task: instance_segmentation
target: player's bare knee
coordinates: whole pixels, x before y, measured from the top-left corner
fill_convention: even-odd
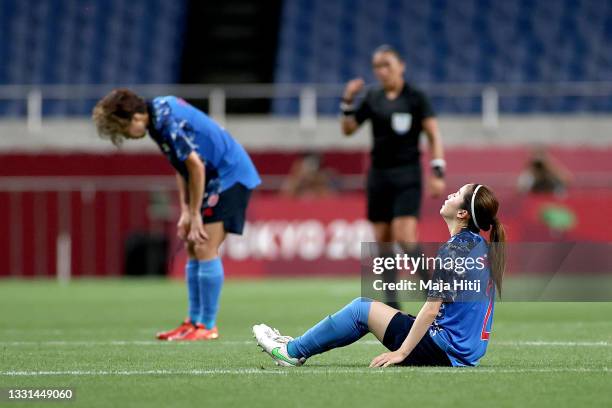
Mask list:
[[[357,297],[355,298],[348,304],[357,305],[362,302],[368,303],[372,303],[373,301],[372,299],[365,297]]]
[[[196,258],[200,260],[206,260],[213,259],[218,257],[218,246],[214,245],[209,242],[206,242],[202,244],[194,244],[193,249],[194,247],[194,253]]]

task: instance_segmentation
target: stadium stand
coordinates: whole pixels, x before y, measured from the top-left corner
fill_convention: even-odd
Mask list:
[[[420,1],[383,0],[376,2],[361,0],[283,0],[274,83],[341,83],[355,76],[373,80],[369,63],[371,51],[383,42],[396,46],[408,62],[408,80],[427,88],[427,84],[453,84],[484,83],[507,84],[557,83],[612,81],[612,3],[604,0],[514,0],[501,2],[492,0],[467,0],[459,2],[444,0]],[[175,83],[180,79],[184,36],[189,0],[165,1],[74,0],[34,1],[1,0],[0,28],[3,40],[0,44],[0,84],[50,84]],[[548,91],[542,95],[500,95],[501,113],[564,112],[612,112],[612,99],[608,96],[555,95]],[[480,95],[465,97],[432,97],[436,110],[443,113],[478,113],[481,108]],[[89,113],[93,101],[44,100],[43,114],[57,116]],[[22,116],[25,110],[24,101],[0,101],[0,116]],[[282,114],[297,113],[297,100],[278,98],[273,103],[273,113]],[[320,98],[318,110],[325,114],[337,114],[337,99]]]
[[[384,42],[396,47],[407,60],[407,78],[417,84],[452,83],[494,83],[517,84],[612,80],[612,3],[604,0],[515,0],[511,1],[471,0],[456,2],[444,0],[420,1],[384,0],[375,2],[364,0],[344,0],[331,2],[323,0],[285,0],[277,59],[276,83],[340,83],[358,75],[373,81],[369,63],[371,51]],[[538,112],[612,112],[612,97],[555,96],[507,96],[500,100],[500,111],[513,113]],[[434,105],[438,111],[450,113],[474,113],[480,110],[479,98],[434,98]],[[297,107],[295,103],[280,100],[273,106],[276,113],[293,113]],[[323,113],[337,113],[337,100],[321,102],[319,108]]]
[[[17,0],[2,0],[0,4],[0,27],[3,39],[0,43],[0,84],[58,84],[171,83],[176,82],[180,73],[180,58],[182,50],[182,37],[186,11],[186,0],[165,1],[161,0],[136,0],[128,2],[117,0],[65,0],[57,1],[35,0],[26,2]],[[44,115],[58,115],[89,114],[92,101],[46,101],[43,107]],[[22,115],[25,109],[24,102],[2,101],[0,105],[0,113],[9,116]]]

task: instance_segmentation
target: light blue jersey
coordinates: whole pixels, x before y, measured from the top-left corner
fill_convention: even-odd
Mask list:
[[[441,286],[428,292],[429,298],[439,298],[443,300],[440,311],[430,329],[429,334],[437,345],[446,352],[453,366],[476,366],[486,351],[493,318],[495,295],[495,286],[492,279],[488,259],[488,245],[483,237],[464,228],[441,247],[438,256],[442,259],[454,259],[455,268],[436,268],[431,281],[447,283],[446,287]],[[475,260],[470,263],[470,267],[456,265],[466,264],[460,258]]]
[[[206,167],[206,177],[207,191],[213,188],[218,192],[223,192],[238,182],[251,190],[262,182],[249,156],[242,146],[225,130],[204,113],[189,104],[182,99],[172,96],[155,97],[148,105],[150,118],[149,133],[176,170],[187,180],[189,175],[184,162],[192,152],[196,152]]]

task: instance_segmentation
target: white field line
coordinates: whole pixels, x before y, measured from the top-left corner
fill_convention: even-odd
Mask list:
[[[387,369],[347,368],[306,368],[280,369],[245,369],[187,370],[70,370],[48,371],[0,371],[0,376],[11,377],[65,376],[148,376],[171,375],[204,376],[231,375],[327,375],[344,374],[397,375],[409,372],[415,372],[421,374],[489,374],[568,373],[612,373],[611,369],[607,367],[595,368],[570,367],[564,368],[446,368],[424,367],[399,367]]]
[[[16,347],[25,346],[92,346],[163,346],[176,345],[187,346],[195,344],[205,344],[202,342],[172,342],[153,340],[108,340],[104,341],[56,340],[50,340],[46,341],[0,341],[0,346],[12,346]],[[549,341],[537,340],[495,341],[493,340],[490,345],[494,347],[500,346],[505,347],[612,347],[612,342],[606,341]],[[255,345],[255,340],[218,340],[212,344],[235,345]],[[378,340],[366,340],[355,343],[355,345],[363,345],[367,346],[378,345],[382,345]]]
[[[41,328],[37,328],[36,332],[40,334],[53,335],[61,335],[88,334],[101,332],[105,333],[108,332],[108,328],[103,328],[95,327],[93,328],[82,328],[60,329]],[[20,334],[32,332],[33,328],[4,328],[0,329],[0,333],[5,334]],[[153,333],[160,331],[160,327],[154,327],[150,328],[139,328],[130,330],[131,332],[135,331],[139,333],[151,335]]]
[[[521,327],[526,326],[531,327],[535,325],[539,327],[547,326],[556,327],[576,327],[599,326],[608,326],[612,325],[612,321],[606,320],[602,320],[598,321],[591,321],[583,322],[577,321],[565,322],[561,321],[557,322],[513,322],[511,327]],[[81,327],[77,327],[68,329],[50,328],[36,328],[37,333],[64,335],[78,333],[108,332],[108,328],[92,327],[87,328]],[[3,328],[0,328],[0,333],[5,334],[11,334],[28,333],[32,331],[32,328],[27,328],[23,327],[19,328],[13,327],[7,327]],[[162,328],[158,326],[156,327],[141,327],[133,328],[130,330],[145,334],[150,334],[161,330]],[[306,325],[304,329],[308,328]]]
[[[537,346],[552,347],[607,347],[612,346],[612,342],[604,341],[547,341],[533,340],[531,341],[500,341],[498,342],[492,341],[491,346],[513,346],[515,347],[530,346],[539,347]]]
[[[36,333],[51,336],[59,336],[59,338],[64,338],[68,336],[73,336],[77,334],[82,335],[91,335],[95,333],[108,333],[108,329],[104,328],[73,328],[68,330],[62,329],[37,328]],[[541,329],[548,326],[557,328],[564,327],[578,328],[608,326],[612,325],[612,321],[598,321],[594,322],[568,322],[538,323],[538,327]],[[1,328],[0,335],[27,335],[32,332],[33,328]],[[138,328],[130,330],[131,333],[137,333],[147,337],[154,333],[160,331],[160,327],[153,327],[151,328]],[[511,325],[516,328],[521,327],[532,327],[534,323],[522,323],[518,322]],[[309,327],[305,326],[301,330],[305,331]]]

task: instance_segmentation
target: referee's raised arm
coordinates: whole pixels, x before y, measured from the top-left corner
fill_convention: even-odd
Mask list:
[[[356,110],[354,104],[355,96],[364,88],[364,80],[361,78],[357,78],[347,82],[343,95],[340,107],[342,112],[342,118],[341,122],[342,132],[345,136],[350,136],[359,128],[360,124],[355,117]]]

